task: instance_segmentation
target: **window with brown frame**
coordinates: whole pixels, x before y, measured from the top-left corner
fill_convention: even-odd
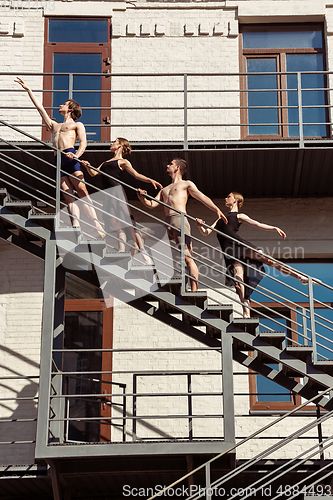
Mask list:
[[[111,20],[106,18],[60,18],[45,18],[44,64],[44,73],[53,73],[53,75],[44,75],[44,104],[45,108],[52,111],[53,119],[59,122],[61,117],[57,112],[59,105],[71,98],[80,103],[83,112],[80,120],[85,124],[88,140],[96,142],[110,140],[110,130],[107,125],[110,121],[111,95],[111,79],[109,74],[111,66],[111,41],[110,36]],[[43,133],[43,140],[51,140],[51,134],[44,128]]]
[[[250,371],[249,377],[250,409],[254,411],[270,412],[279,410],[288,411],[301,404],[301,397],[293,395],[286,389],[260,375],[255,375],[255,372]],[[297,340],[297,311],[293,305],[286,303],[284,306],[279,303],[270,303],[262,303],[262,306],[254,306],[259,317],[263,314],[267,316],[267,310],[265,306],[276,311],[276,315],[272,312],[268,313],[272,320],[271,322],[268,318],[261,320],[261,331],[265,331],[265,324],[269,328],[277,331],[277,326],[274,321],[274,319],[278,320],[280,326],[282,322],[286,327],[278,326],[278,330],[281,330],[285,336],[284,345],[293,345],[293,340]],[[267,365],[276,370],[279,366],[269,363],[266,359]]]
[[[66,400],[66,415],[69,419],[65,427],[65,441],[84,442],[111,441],[111,427],[112,361],[112,352],[99,351],[102,349],[113,349],[113,302],[111,297],[106,301],[102,298],[99,289],[82,282],[69,274],[66,283],[65,318],[64,341],[63,372],[68,373],[64,377],[64,395],[68,396]],[[82,419],[75,420],[78,416]],[[86,421],[83,417],[89,417]]]
[[[281,299],[264,302],[260,291],[255,291],[251,296],[251,305],[256,311],[257,315],[260,319],[260,331],[280,331],[285,337],[284,344],[280,347],[312,345],[309,314],[309,302],[299,299],[307,293],[307,288],[291,277],[278,273],[277,277],[279,281],[272,281],[266,275],[260,284],[263,288],[270,291],[273,298],[275,295]],[[318,360],[333,360],[333,261],[298,261],[292,264],[294,268],[325,283],[326,285],[313,287],[313,300],[315,319],[316,345]],[[278,411],[290,411],[293,407],[301,405],[301,398],[292,394],[286,389],[262,376],[249,371],[250,411],[254,413],[260,412],[267,413]],[[269,359],[261,360],[273,369],[278,369],[278,365],[272,364]],[[305,411],[315,411],[315,406],[306,406]],[[299,381],[296,372],[294,380]]]
[[[241,77],[241,135],[242,139],[261,138],[299,138],[301,133],[306,138],[329,137],[327,104],[325,68],[325,51],[322,25],[318,24],[286,25],[272,25],[245,25],[241,26],[240,61],[240,71],[247,74]]]

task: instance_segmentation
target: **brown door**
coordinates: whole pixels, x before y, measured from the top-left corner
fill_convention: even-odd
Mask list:
[[[105,301],[80,299],[78,300],[67,300],[65,307],[65,323],[64,346],[65,350],[63,370],[67,373],[64,377],[64,393],[69,396],[66,400],[66,414],[69,419],[65,431],[67,441],[88,442],[111,441],[111,411],[112,377],[111,373],[112,367],[112,352],[102,352],[101,349],[112,349],[113,337],[112,333],[113,317],[113,307],[106,307]]]
[[[44,75],[44,105],[53,119],[60,122],[62,117],[58,114],[59,105],[71,98],[79,102],[83,110],[81,120],[86,128],[88,140],[97,142],[110,140],[110,129],[108,125],[110,121],[111,93],[111,79],[109,75],[111,66],[110,20],[68,19],[46,19],[44,62],[44,73],[53,73],[53,75]],[[87,42],[63,41],[64,35],[70,31],[75,40],[75,27],[80,28],[79,33],[85,28],[92,31],[92,41]],[[101,22],[106,32],[102,43],[94,42],[93,31],[99,28]],[[51,140],[51,133],[44,128],[43,133],[43,140]],[[56,20],[56,28],[51,26]],[[75,23],[79,23],[77,27]]]

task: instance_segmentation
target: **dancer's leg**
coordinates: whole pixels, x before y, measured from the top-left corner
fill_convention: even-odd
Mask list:
[[[68,176],[63,176],[61,179],[61,188],[63,195],[65,201],[68,207],[68,211],[70,215],[71,223],[73,227],[80,227],[79,223],[80,215],[80,211],[78,205],[76,204],[76,200],[74,194],[73,186],[70,181]]]
[[[249,300],[245,299],[244,273],[244,269],[242,264],[239,262],[234,262],[234,277],[239,281],[235,281],[235,283],[236,291],[242,303],[243,311],[243,317],[246,318],[250,318]]]
[[[76,190],[79,198],[86,198],[87,202],[86,204],[83,200],[83,208],[86,214],[91,218],[98,233],[100,237],[104,238],[106,234],[104,230],[97,217],[96,211],[93,205],[85,184],[84,179],[83,172],[79,171],[74,172],[74,177],[71,177],[71,182]]]
[[[254,250],[246,249],[246,256],[252,259],[262,262],[262,263],[274,268],[286,275],[289,275],[301,281],[302,284],[308,284],[308,278],[295,270],[287,268],[287,267],[272,260],[266,257],[259,252],[257,252]]]

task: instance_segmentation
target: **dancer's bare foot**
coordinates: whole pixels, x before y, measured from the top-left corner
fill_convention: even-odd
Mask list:
[[[100,238],[104,238],[106,237],[106,233],[103,228],[101,224],[98,219],[94,219],[94,225]]]

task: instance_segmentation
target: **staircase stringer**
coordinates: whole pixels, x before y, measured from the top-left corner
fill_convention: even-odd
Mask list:
[[[329,399],[323,396],[318,395],[318,391],[308,386],[308,384],[303,384],[291,378],[261,362],[256,358],[249,356],[245,353],[233,348],[233,359],[246,368],[250,369],[290,391],[294,394],[300,396],[305,399],[309,400],[317,396],[320,398],[315,403],[322,408],[329,411],[329,410],[333,409],[333,399]]]
[[[256,351],[265,355],[272,359],[272,363],[282,363],[287,368],[298,373],[302,377],[307,377],[314,382],[323,387],[328,388],[333,386],[333,377],[320,371],[312,365],[292,356],[283,350],[281,350],[274,346],[266,343],[259,338],[248,333],[237,329],[231,325],[227,330],[234,338],[252,348]]]

